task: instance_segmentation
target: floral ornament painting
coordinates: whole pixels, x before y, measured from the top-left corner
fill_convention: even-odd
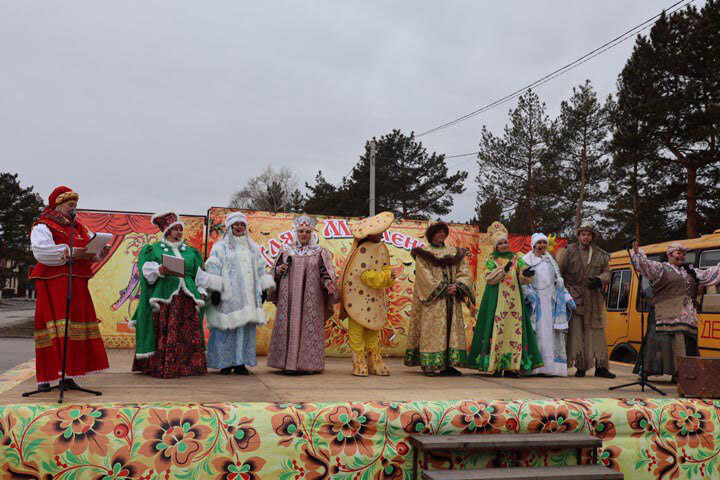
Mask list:
[[[683,479],[720,478],[720,400],[644,399],[629,398],[501,401],[345,402],[286,404],[250,403],[205,404],[109,404],[56,406],[20,405],[0,406],[0,479],[13,478],[76,480],[88,478],[107,480],[155,480],[207,478],[221,480],[277,479],[351,479],[374,480],[410,478],[412,467],[412,452],[408,438],[412,434],[483,434],[539,432],[585,432],[601,438],[604,444],[598,453],[599,462],[634,479]],[[499,454],[429,456],[422,468],[480,468],[507,465],[508,459]],[[575,452],[526,452],[518,458],[521,465],[561,465],[576,462]],[[583,458],[588,462],[591,452],[583,452]]]

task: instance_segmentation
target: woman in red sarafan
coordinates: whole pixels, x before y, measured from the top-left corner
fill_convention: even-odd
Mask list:
[[[49,203],[33,226],[31,233],[31,246],[37,264],[30,273],[30,278],[35,281],[37,296],[34,331],[36,354],[36,376],[40,388],[47,388],[50,382],[61,378],[66,318],[66,302],[68,287],[69,267],[68,263],[71,226],[72,221],[74,255],[73,266],[72,299],[69,312],[69,336],[67,344],[66,382],[68,387],[74,385],[73,379],[89,373],[102,371],[108,368],[108,361],[93,303],[88,287],[88,282],[92,276],[91,263],[99,260],[108,253],[106,248],[99,257],[86,253],[84,248],[90,240],[91,232],[77,220],[73,220],[71,214],[77,206],[78,194],[68,187],[62,186],[55,189],[49,197]]]

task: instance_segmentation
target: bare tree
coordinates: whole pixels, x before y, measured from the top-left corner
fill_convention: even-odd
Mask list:
[[[282,167],[277,171],[270,165],[258,176],[249,179],[245,187],[233,194],[230,201],[230,207],[237,208],[267,211],[274,213],[291,211],[291,197],[298,188],[298,180],[288,167]]]

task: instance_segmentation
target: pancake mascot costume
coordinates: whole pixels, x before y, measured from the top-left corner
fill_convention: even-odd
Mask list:
[[[394,215],[390,212],[384,212],[378,215],[361,220],[351,225],[354,241],[342,275],[341,284],[341,304],[340,319],[348,318],[349,345],[353,353],[353,375],[365,377],[369,374],[385,376],[389,375],[389,371],[381,356],[379,345],[380,332],[385,324],[388,316],[388,297],[386,289],[394,284],[394,277],[390,269],[390,257],[387,247],[382,241],[382,235],[390,226],[394,220]]]

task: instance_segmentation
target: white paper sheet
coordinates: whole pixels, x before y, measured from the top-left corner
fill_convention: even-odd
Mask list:
[[[168,268],[171,272],[179,275],[184,276],[185,272],[185,265],[183,257],[177,257],[169,255],[163,255],[162,259],[163,261],[162,263],[164,267]]]
[[[94,234],[93,238],[90,241],[86,246],[86,252],[98,255],[105,246],[109,244],[112,239],[113,235],[109,233],[98,232]]]

